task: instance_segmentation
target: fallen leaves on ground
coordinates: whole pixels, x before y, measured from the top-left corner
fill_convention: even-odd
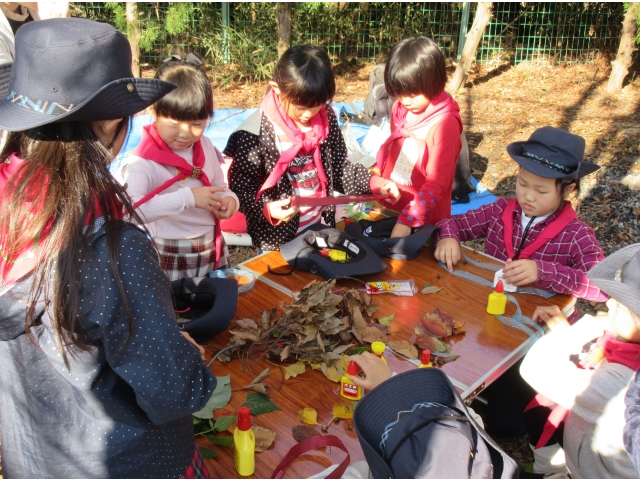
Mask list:
[[[266,428],[262,427],[258,425],[253,425],[252,428],[255,438],[255,451],[258,453],[262,452],[268,449],[273,443],[276,437],[276,433]]]
[[[411,359],[418,359],[418,352],[415,346],[406,340],[400,341],[389,341],[388,345],[392,349],[397,352]]]

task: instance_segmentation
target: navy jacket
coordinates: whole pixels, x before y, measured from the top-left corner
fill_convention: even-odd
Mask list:
[[[136,227],[128,224],[123,229],[119,259],[120,273],[134,317],[133,331],[130,342],[123,352],[128,330],[120,296],[108,262],[105,231],[103,226],[91,239],[95,260],[81,260],[78,266],[84,273],[80,288],[81,324],[94,342],[90,352],[73,351],[69,357],[71,369],[67,369],[59,353],[48,313],[43,304],[37,306],[42,321],[33,331],[37,345],[31,342],[24,331],[25,303],[31,284],[30,276],[0,296],[0,424],[2,428],[2,464],[4,477],[108,478],[113,477],[155,478],[178,477],[183,474],[193,458],[195,445],[191,414],[203,407],[215,388],[215,378],[204,364],[197,349],[180,334],[172,307],[170,282],[158,265],[157,256],[147,235]]]

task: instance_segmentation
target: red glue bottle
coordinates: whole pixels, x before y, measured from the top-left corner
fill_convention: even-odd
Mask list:
[[[418,368],[426,368],[433,367],[433,365],[430,358],[431,354],[431,352],[430,351],[426,349],[422,351],[421,362]]]
[[[358,376],[358,366],[355,362],[351,361],[349,364],[347,371],[341,378],[340,383],[340,395],[349,400],[360,400],[362,397],[362,388],[352,383],[352,382],[349,376]]]

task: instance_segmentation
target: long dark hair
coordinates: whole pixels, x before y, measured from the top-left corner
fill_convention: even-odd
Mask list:
[[[298,45],[290,48],[284,52],[274,68],[273,81],[277,83],[284,100],[297,106],[310,108],[318,106],[328,102],[334,97],[336,89],[334,76],[329,57],[324,49],[308,45]]]
[[[117,265],[123,212],[142,224],[135,213],[124,189],[112,176],[107,168],[113,157],[108,148],[102,145],[89,122],[74,122],[70,121],[45,125],[28,131],[9,133],[7,142],[0,156],[0,162],[6,160],[13,152],[25,161],[9,180],[1,197],[0,235],[7,256],[16,256],[38,242],[36,268],[33,273],[33,281],[27,302],[25,331],[35,343],[30,329],[38,324],[37,303],[43,301],[50,314],[57,342],[65,363],[69,368],[68,355],[71,346],[87,352],[93,340],[82,329],[79,320],[88,307],[80,305],[80,287],[86,266],[92,264],[93,258],[88,232],[94,232],[98,217],[104,218],[109,261],[122,301],[122,306],[127,318],[129,335],[122,349],[127,347],[133,328],[133,318]],[[129,118],[120,123],[116,136],[129,126]]]

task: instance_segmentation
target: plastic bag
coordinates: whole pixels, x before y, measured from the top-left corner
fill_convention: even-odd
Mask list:
[[[416,285],[413,279],[407,280],[385,281],[367,282],[365,285],[365,291],[370,294],[374,294],[391,293],[400,296],[413,296],[417,291]]]

